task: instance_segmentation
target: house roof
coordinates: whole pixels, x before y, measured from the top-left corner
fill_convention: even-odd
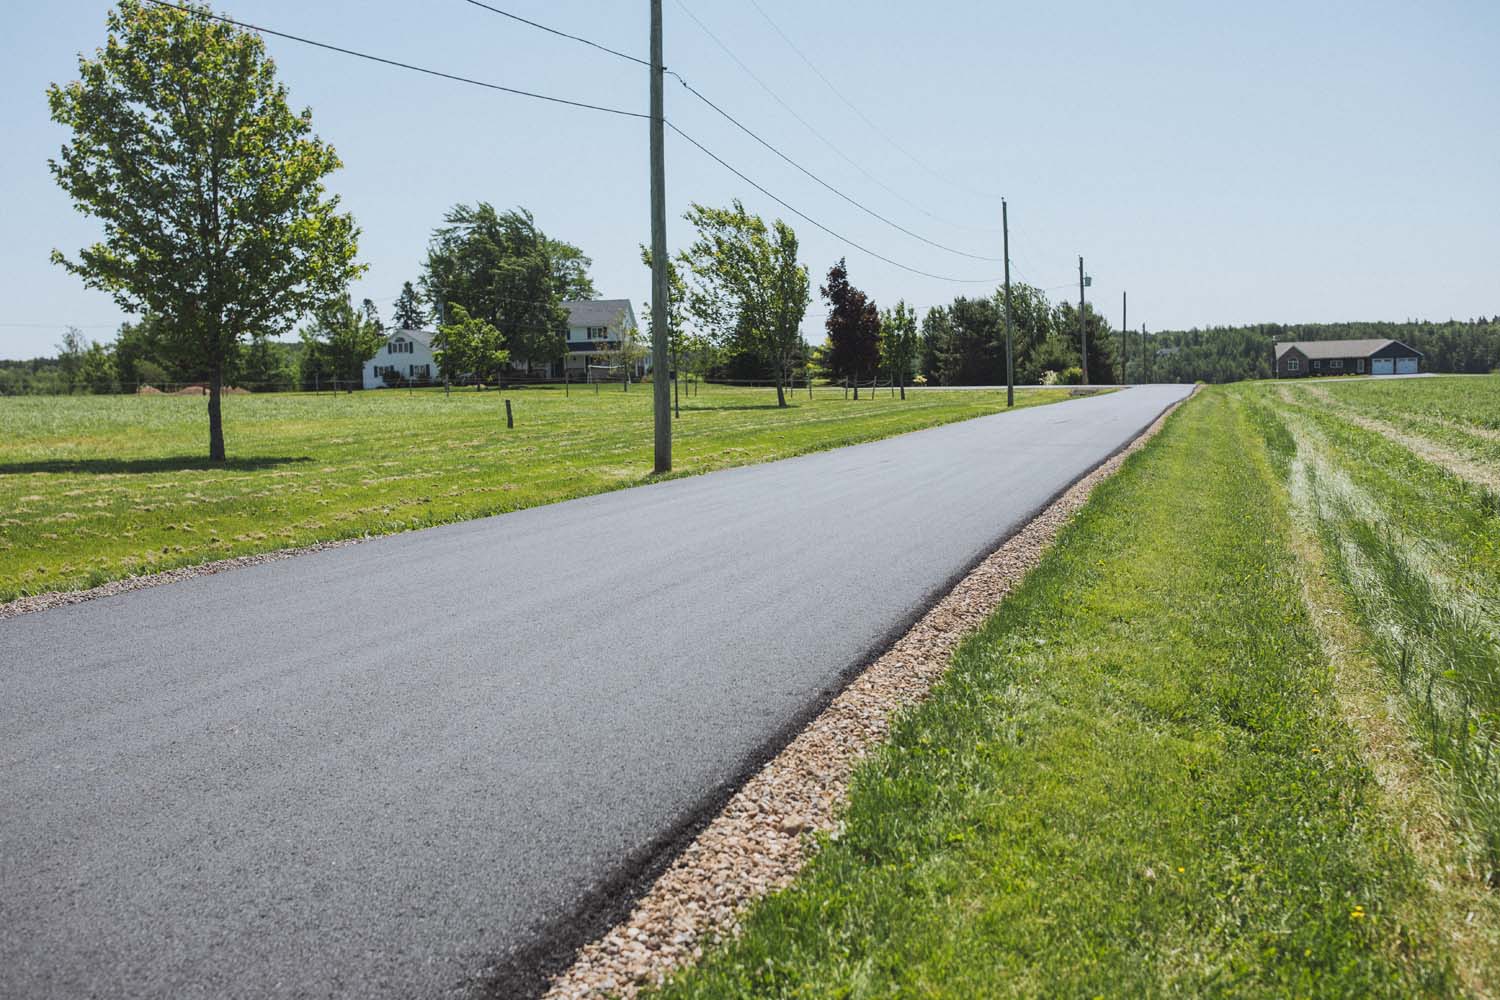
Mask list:
[[[432,340],[435,335],[435,331],[416,329],[404,329],[387,330],[387,342],[402,337],[418,342],[426,346],[430,346]]]
[[[606,327],[615,323],[623,313],[633,316],[630,299],[602,299],[601,300],[571,301],[562,303],[569,313],[569,325],[575,327]]]
[[[1368,356],[1386,347],[1400,342],[1390,339],[1362,339],[1360,340],[1333,340],[1290,342],[1279,342],[1275,344],[1275,356],[1278,360],[1289,350],[1294,348],[1310,359],[1331,359]],[[1412,349],[1414,354],[1421,354]]]

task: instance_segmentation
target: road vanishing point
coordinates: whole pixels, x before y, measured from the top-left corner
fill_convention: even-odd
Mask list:
[[[450,997],[504,993],[593,934],[634,883],[954,582],[1060,493],[1189,394],[1188,386],[1145,386],[975,419],[833,451],[670,481],[371,541],[16,617],[0,624],[0,996],[21,998]]]

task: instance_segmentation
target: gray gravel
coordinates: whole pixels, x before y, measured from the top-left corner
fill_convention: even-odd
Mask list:
[[[546,955],[539,945],[577,943],[594,930],[577,913],[712,806],[953,581],[1074,480],[1136,435],[1189,387],[1143,387],[956,424],[838,451],[696,477],[387,538],[0,621],[0,997],[433,997],[470,985],[510,955]]]

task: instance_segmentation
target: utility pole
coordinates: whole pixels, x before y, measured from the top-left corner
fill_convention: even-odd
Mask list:
[[[1149,346],[1147,342],[1147,327],[1143,323],[1141,331],[1141,345],[1143,357],[1147,362],[1149,366],[1147,369],[1147,382],[1154,381],[1154,352],[1149,351]]]
[[[1090,385],[1089,377],[1087,351],[1087,331],[1085,313],[1085,283],[1084,260],[1080,255],[1079,260],[1079,320],[1081,339],[1082,359],[1081,368],[1083,385]]]
[[[1010,274],[1010,262],[1008,248],[1008,205],[1002,198],[1002,214],[1004,257],[1006,359],[1007,379],[1007,408],[1014,406],[1014,382],[1012,328],[1012,300]]]
[[[672,469],[672,426],[668,338],[670,291],[666,229],[664,141],[664,81],[662,15],[662,0],[650,0],[650,54],[650,182],[652,261],[652,346],[654,434],[654,472],[662,475]]]
[[[1127,339],[1128,333],[1128,292],[1122,291],[1122,309],[1121,362],[1120,385],[1125,385],[1128,381],[1127,373],[1128,345]]]

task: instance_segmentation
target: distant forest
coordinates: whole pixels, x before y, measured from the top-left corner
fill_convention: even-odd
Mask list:
[[[1424,353],[1423,370],[1437,372],[1482,373],[1500,369],[1500,316],[1488,319],[1452,320],[1444,322],[1359,322],[1312,324],[1263,324],[1153,333],[1147,338],[1148,352],[1141,354],[1139,332],[1129,335],[1130,358],[1128,375],[1131,381],[1203,382],[1217,383],[1272,377],[1273,343],[1300,340],[1391,339],[1400,341]]]
[[[1118,330],[1105,334],[1105,322],[1089,305],[1085,312],[1090,328],[1090,369],[1095,382],[1114,381],[1123,367],[1127,382],[1227,382],[1272,377],[1273,344],[1280,340],[1397,339],[1424,353],[1423,371],[1477,373],[1500,370],[1500,317],[1440,322],[1361,322],[1293,325],[1273,324],[1155,332],[1143,339],[1139,331],[1128,334],[1123,345]],[[175,367],[145,348],[133,351],[145,325],[125,324],[115,344],[93,344],[74,332],[65,337],[58,356],[21,361],[0,360],[0,395],[133,392],[137,384],[173,385],[193,380],[199,373]],[[1003,308],[998,297],[957,300],[953,305],[928,311],[913,369],[931,385],[1004,384]],[[1022,299],[1018,286],[1015,332],[1017,382],[1077,381],[1079,359],[1076,342],[1077,314],[1067,302],[1054,307],[1034,292]],[[310,387],[319,379],[350,378],[311,344],[264,341],[244,351],[232,367],[231,382],[262,392]],[[761,378],[766,367],[761,360],[728,355],[710,370],[710,378]],[[823,347],[809,349],[814,370],[832,378],[822,361]]]

